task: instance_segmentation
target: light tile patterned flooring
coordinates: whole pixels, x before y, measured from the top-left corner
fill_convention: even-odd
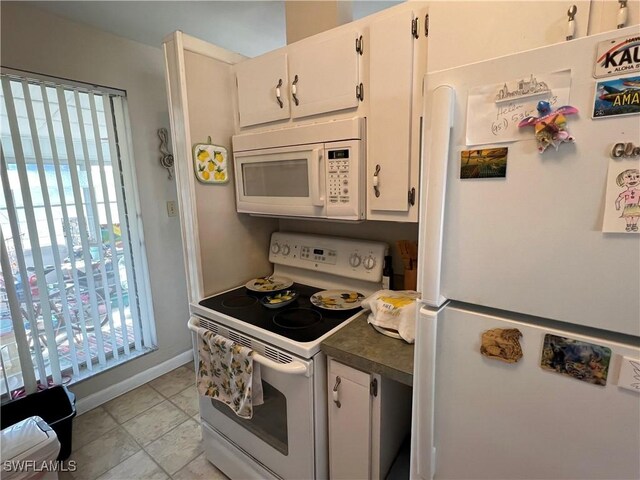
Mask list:
[[[176,480],[206,479],[211,480],[227,480],[225,476],[204,457],[198,413],[198,394],[195,386],[193,364],[189,363],[74,419],[73,426],[73,449],[70,460],[76,460],[77,468],[76,472],[60,473],[60,480],[161,480],[170,478]]]

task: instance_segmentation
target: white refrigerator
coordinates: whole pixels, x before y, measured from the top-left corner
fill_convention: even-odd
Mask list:
[[[640,34],[637,26],[430,74],[425,77],[421,211],[418,289],[423,293],[417,321],[411,452],[411,479],[640,479],[640,233],[602,233],[603,218],[611,213],[608,173],[612,148],[617,143],[640,145],[640,114],[592,119],[596,96],[617,92],[596,83],[618,79],[616,75],[595,79],[594,64],[606,57],[597,52]],[[573,140],[539,153],[533,127],[517,127],[517,122],[539,113],[517,106],[547,96],[559,105],[572,105],[580,112],[564,116]],[[507,146],[506,177],[462,178],[462,164],[469,160],[468,151]],[[482,354],[483,334],[492,329],[516,329],[522,357],[512,363]],[[619,68],[631,89],[640,73],[633,62],[640,56],[637,38],[628,44],[626,57],[609,58],[609,70]],[[614,166],[635,166],[632,148]],[[497,101],[502,85],[509,102]],[[535,87],[550,90],[527,98]],[[495,144],[482,140],[495,133]],[[490,335],[485,353],[492,349]]]

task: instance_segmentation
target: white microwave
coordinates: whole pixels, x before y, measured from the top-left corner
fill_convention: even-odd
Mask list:
[[[236,204],[238,212],[257,215],[281,217],[302,217],[323,219],[357,221],[365,219],[365,169],[364,118],[343,120],[295,127],[272,131],[237,135],[233,137],[234,161],[236,184]]]

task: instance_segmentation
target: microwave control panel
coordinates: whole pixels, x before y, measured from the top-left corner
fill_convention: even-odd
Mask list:
[[[327,151],[328,163],[328,196],[329,204],[344,204],[350,202],[349,190],[350,170],[350,148],[340,148]]]

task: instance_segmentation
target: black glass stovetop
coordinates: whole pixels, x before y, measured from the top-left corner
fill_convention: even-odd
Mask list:
[[[290,304],[278,309],[270,309],[259,303],[262,297],[273,294],[273,292],[263,294],[251,291],[244,287],[240,287],[230,291],[207,298],[199,302],[200,306],[222,313],[239,320],[298,342],[310,342],[320,337],[360,311],[360,307],[349,310],[329,310],[319,308],[311,304],[310,297],[323,289],[295,283],[288,290],[295,290],[300,296]]]

